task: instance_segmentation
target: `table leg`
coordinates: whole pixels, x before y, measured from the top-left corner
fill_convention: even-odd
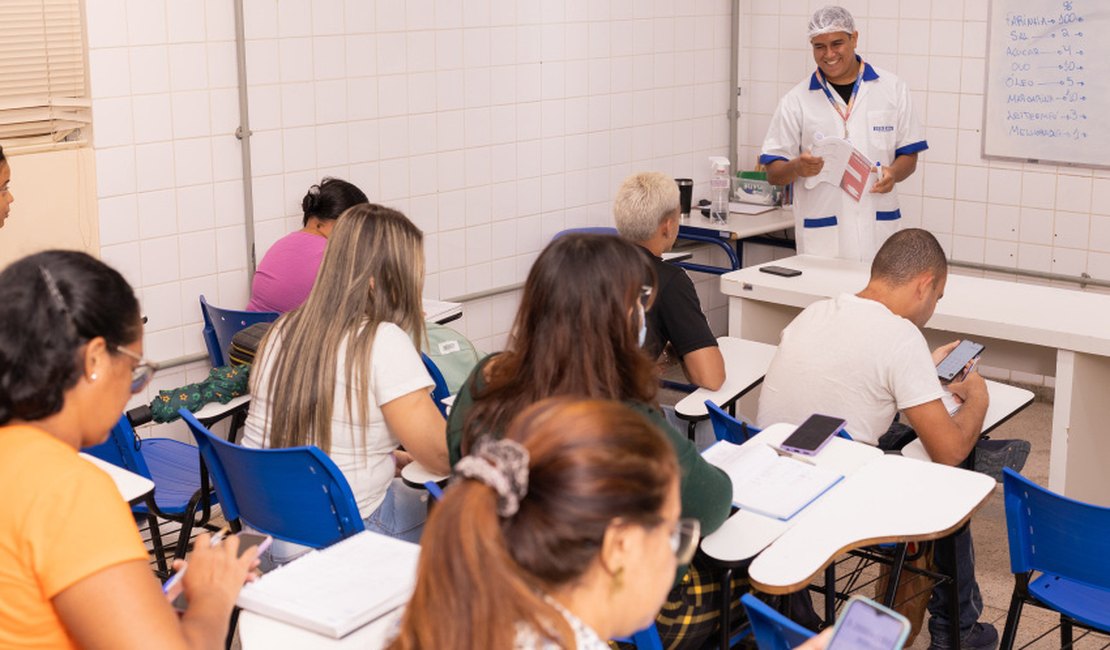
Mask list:
[[[832,626],[835,622],[836,616],[835,612],[836,590],[836,575],[835,568],[836,564],[835,561],[826,566],[824,579],[825,585],[825,595],[824,614],[825,626]]]
[[[1057,353],[1057,366],[1049,472],[1049,488],[1074,499],[1102,506],[1110,506],[1110,483],[1105,470],[1106,458],[1110,457],[1110,437],[1104,435],[1106,426],[1110,419],[1110,401],[1105,399],[1106,386],[1110,385],[1110,358],[1059,349]]]
[[[949,591],[949,633],[950,637],[949,644],[951,648],[960,648],[960,614],[959,591],[959,569],[955,556],[956,550],[955,535],[950,535],[935,542],[941,551],[950,559],[951,570],[947,587]]]
[[[688,432],[687,430],[688,437],[691,442],[695,442],[696,436],[696,431],[697,421],[693,420],[688,420]]]
[[[905,562],[907,551],[907,543],[898,543],[892,560],[888,582],[883,604],[889,607],[893,608],[901,575]]]

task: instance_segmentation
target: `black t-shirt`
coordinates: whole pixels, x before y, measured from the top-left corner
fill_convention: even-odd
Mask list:
[[[652,307],[647,313],[647,336],[645,346],[648,355],[654,359],[659,356],[669,341],[679,358],[704,347],[717,346],[717,342],[702,311],[694,285],[683,269],[654,256],[647,249],[640,248],[651,259],[658,280]]]
[[[855,85],[855,80],[851,83],[847,84],[836,84],[829,81],[829,85],[842,97],[846,105],[850,100],[852,91]]]

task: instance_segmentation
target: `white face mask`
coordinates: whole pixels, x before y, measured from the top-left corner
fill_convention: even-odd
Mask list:
[[[642,349],[646,341],[647,330],[646,321],[646,317],[643,305],[641,303],[638,307],[639,313],[639,345]]]

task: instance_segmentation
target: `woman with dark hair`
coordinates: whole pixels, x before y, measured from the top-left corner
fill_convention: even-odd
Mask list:
[[[328,239],[339,216],[350,207],[369,202],[367,196],[353,184],[336,178],[325,177],[318,185],[313,185],[302,200],[303,228],[276,241],[265,254],[255,273],[250,300],[246,308],[252,311],[273,311],[284,313],[293,310],[304,302],[313,287]]]
[[[460,390],[451,411],[447,427],[448,449],[452,465],[469,452],[482,435],[501,436],[511,420],[529,405],[551,395],[618,400],[650,420],[672,443],[681,467],[681,515],[699,520],[704,535],[716,530],[730,514],[732,489],[728,476],[702,459],[692,442],[671,427],[659,411],[655,398],[659,382],[654,365],[641,348],[646,331],[644,311],[654,283],[653,269],[634,244],[611,235],[569,234],[550,243],[536,260],[526,280],[518,312],[506,350],[481,362]],[[664,638],[689,640],[693,648],[717,629],[711,594],[720,594],[707,580],[698,560],[685,581],[676,586],[658,619]],[[692,625],[687,617],[696,614],[698,621]]]
[[[161,647],[222,648],[233,604],[256,558],[253,548],[237,559],[237,537],[211,548],[208,534],[198,536],[183,583],[190,607],[178,618],[149,567],[148,557],[133,517],[110,477],[78,455],[79,448],[104,442],[131,395],[144,389],[155,368],[142,357],[142,323],[135,295],[119,273],[82,252],[48,251],[19,260],[0,273],[0,495],[0,647],[89,647],[140,648],[155,643]]]
[[[10,206],[14,201],[14,197],[10,189],[11,169],[1,146],[0,148],[0,228],[2,228],[10,213]]]
[[[547,399],[524,410],[509,425],[503,441],[483,438],[475,442],[473,453],[456,464],[454,481],[431,513],[422,545],[416,589],[390,650],[438,650],[575,648],[585,650],[607,649],[606,639],[632,633],[650,624],[671,586],[677,565],[688,562],[699,540],[697,519],[680,519],[679,468],[672,445],[647,419],[615,401],[562,398]]]

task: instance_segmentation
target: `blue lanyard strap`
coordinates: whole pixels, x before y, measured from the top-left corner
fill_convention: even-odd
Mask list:
[[[864,73],[865,65],[861,57],[859,60],[859,71],[846,106],[846,111],[842,109],[834,97],[829,87],[828,83],[819,67],[816,72],[816,75],[827,99],[842,119],[845,124],[845,129],[854,106],[854,102],[860,88]]]

